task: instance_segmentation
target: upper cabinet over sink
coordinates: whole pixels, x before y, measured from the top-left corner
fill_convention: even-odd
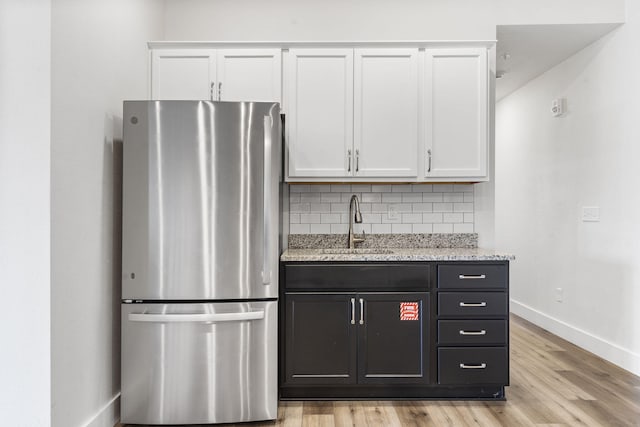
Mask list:
[[[285,180],[291,182],[475,182],[488,180],[490,117],[489,52],[492,42],[449,43],[445,42],[310,43],[296,42],[270,43],[208,43],[151,42],[150,99],[198,99],[228,101],[274,101],[282,103],[285,116]]]

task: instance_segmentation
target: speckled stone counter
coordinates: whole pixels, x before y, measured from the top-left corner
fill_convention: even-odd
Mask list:
[[[477,233],[467,234],[381,234],[367,235],[366,240],[355,249],[346,249],[347,239],[346,235],[324,235],[320,234],[310,235],[289,235],[289,248],[281,256],[281,261],[320,261],[324,262],[347,261],[475,261],[502,261],[515,259],[514,255],[493,250],[477,248]]]
[[[347,249],[288,249],[281,256],[281,261],[302,261],[306,262],[317,261],[327,262],[346,261],[458,261],[499,261],[515,259],[514,255],[491,250],[474,248],[420,248],[414,249],[383,248],[366,250],[358,249],[351,250]]]

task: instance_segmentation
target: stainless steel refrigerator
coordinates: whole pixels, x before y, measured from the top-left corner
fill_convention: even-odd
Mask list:
[[[135,424],[187,424],[224,423],[275,419],[277,415],[277,329],[279,196],[281,137],[279,103],[186,101],[124,101],[123,208],[121,422]]]

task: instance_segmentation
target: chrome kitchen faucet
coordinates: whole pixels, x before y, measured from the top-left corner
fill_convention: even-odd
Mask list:
[[[359,202],[357,195],[353,194],[350,200],[349,207],[349,216],[348,247],[350,249],[355,249],[355,243],[360,243],[365,241],[365,234],[363,229],[363,234],[361,238],[355,237],[353,230],[353,222],[358,223],[362,223],[362,215],[360,211]],[[355,204],[355,214],[353,211],[354,202]]]

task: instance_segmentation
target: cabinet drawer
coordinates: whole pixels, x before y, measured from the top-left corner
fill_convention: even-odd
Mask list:
[[[507,327],[506,320],[440,320],[438,323],[438,345],[505,345],[507,338]]]
[[[440,384],[453,385],[472,385],[499,384],[504,385],[508,384],[508,350],[504,347],[489,348],[485,347],[469,347],[465,348],[453,347],[447,347],[438,349],[438,380]]]
[[[471,317],[494,316],[506,316],[508,312],[507,294],[503,292],[440,292],[438,295],[438,314],[441,316],[458,316]]]
[[[438,288],[445,288],[477,289],[488,288],[498,288],[503,289],[507,287],[507,270],[506,265],[500,265],[494,264],[490,265],[482,264],[452,264],[448,265],[438,265]]]
[[[397,264],[379,264],[371,263],[355,264],[343,263],[339,264],[325,263],[317,264],[285,264],[285,285],[287,289],[310,289],[316,291],[320,291],[328,289],[346,289],[353,291],[361,289],[382,290],[411,289],[426,290],[430,288],[430,277],[431,265],[425,263]]]

